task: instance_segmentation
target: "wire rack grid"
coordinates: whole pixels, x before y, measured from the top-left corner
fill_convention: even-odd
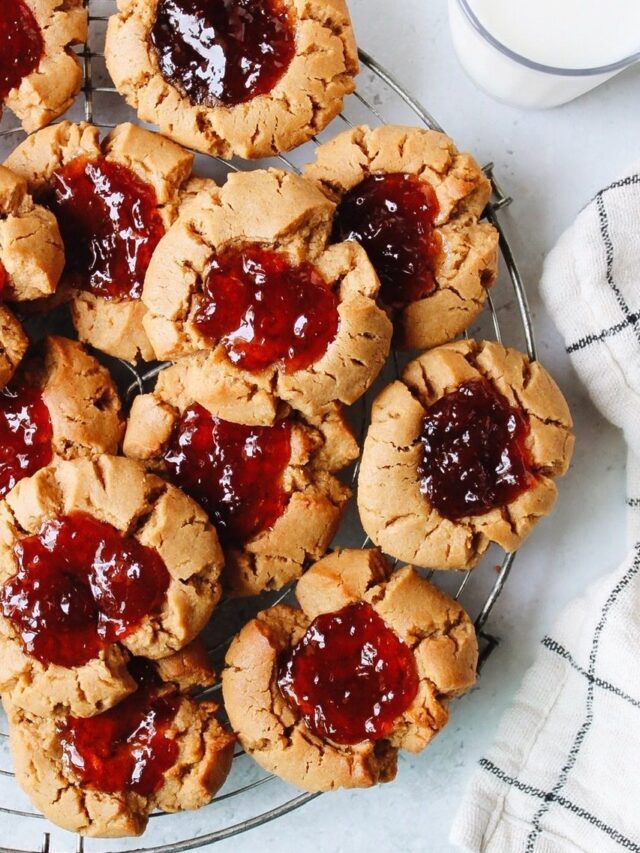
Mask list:
[[[178,853],[218,842],[284,816],[312,800],[317,794],[301,794],[263,771],[238,748],[229,781],[212,804],[194,815],[171,815],[155,812],[143,839],[98,841],[76,837],[50,826],[31,806],[14,781],[9,752],[6,720],[0,718],[0,852],[5,853],[156,853]],[[196,157],[196,171],[221,180],[229,171],[279,165],[296,172],[313,156],[313,147],[344,128],[360,124],[406,123],[442,130],[434,118],[374,58],[360,50],[362,69],[358,91],[348,98],[342,113],[323,134],[293,153],[257,163]],[[536,355],[533,328],[524,285],[499,215],[511,202],[494,175],[492,162],[483,167],[493,186],[493,195],[484,215],[499,230],[502,273],[487,302],[487,308],[469,333],[476,337],[492,338],[522,347],[533,360]],[[84,68],[83,96],[64,118],[88,120],[106,130],[121,121],[136,119],[117,96],[104,65],[104,31],[109,15],[115,11],[115,0],[84,0],[89,10],[90,28],[87,43],[77,51]],[[484,628],[514,565],[515,555],[492,550],[474,573],[440,572],[435,581],[463,604],[473,617],[481,643],[480,668],[499,641]],[[290,588],[245,602],[222,601],[206,639],[214,664],[219,666],[232,636],[245,621],[261,609],[293,595]],[[152,386],[162,365],[135,372],[127,363],[106,359],[128,400]],[[364,438],[371,400],[377,389],[398,375],[405,357],[395,352],[374,388],[351,412],[360,439]],[[345,547],[366,547],[368,543],[353,507],[336,544]],[[23,135],[19,125],[6,116],[0,125],[0,157],[4,158]],[[219,683],[202,694],[217,695]],[[354,487],[357,479],[357,464],[350,473]],[[40,335],[53,329],[41,328]]]

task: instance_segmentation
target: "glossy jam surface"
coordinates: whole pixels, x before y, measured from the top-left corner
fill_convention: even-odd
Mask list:
[[[22,80],[38,67],[44,51],[44,44],[41,30],[30,8],[21,0],[0,0],[0,114],[2,104],[9,92],[20,84]]]
[[[353,240],[359,242],[366,251],[380,279],[382,299],[387,306],[400,307],[429,295],[435,288],[434,268],[441,250],[441,241],[434,229],[434,220],[440,209],[435,193],[430,185],[414,175],[400,174],[371,174],[345,195],[339,205],[335,215],[333,241]]]
[[[301,713],[309,729],[322,738],[343,744],[353,744],[366,740],[379,740],[389,735],[395,722],[407,709],[417,694],[419,681],[413,652],[385,623],[369,604],[360,601],[336,612],[317,616],[297,645],[283,656],[279,666],[278,685],[287,702]]]
[[[515,409],[488,381],[481,379],[464,383],[429,408],[423,423],[421,438],[423,449],[419,470],[422,491],[442,516],[451,519],[482,514],[513,501],[536,481],[526,443],[530,428],[528,419],[519,409]]]
[[[217,256],[212,261],[204,282],[202,300],[193,321],[204,337],[224,342],[231,361],[250,371],[257,371],[277,363],[287,372],[304,369],[322,357],[338,331],[338,299],[314,267],[306,262],[293,267],[284,255],[256,246],[237,251],[230,251]]]
[[[162,76],[194,104],[211,106],[222,105],[231,106],[245,102],[259,95],[271,92],[287,70],[295,54],[295,33],[284,0],[159,0],[155,23],[149,36],[156,52]]]
[[[155,190],[125,166],[103,159],[78,158],[54,173],[52,189],[43,200],[57,216],[65,247],[66,271],[78,287],[109,299],[138,299],[142,292],[145,274],[154,250],[165,231],[158,209]]]
[[[0,391],[0,498],[7,494],[20,480],[35,473],[50,463],[53,455],[52,442],[52,426],[48,409],[42,398],[41,389],[19,384],[12,383]]]
[[[157,695],[153,689],[143,687],[110,710],[90,718],[69,717],[59,730],[63,763],[89,788],[110,793],[131,791],[148,797],[161,787],[166,771],[172,767],[178,757],[178,744],[166,734],[177,712],[179,701],[177,694]]]
[[[166,566],[156,551],[123,534],[112,526],[83,513],[74,513],[59,519],[46,522],[38,533],[20,540],[15,549],[19,568],[17,573],[0,588],[0,606],[21,635],[25,651],[42,662],[69,667],[79,666],[94,658],[105,645],[123,638],[137,627],[143,617],[157,611],[161,605],[170,580]]]
[[[272,427],[259,427],[234,424],[213,416],[197,403],[185,412],[175,428],[165,456],[172,480],[202,505],[213,521],[221,539],[226,545],[240,545],[274,524],[284,511],[289,497],[283,487],[283,475],[291,457],[291,424],[284,419]]]
[[[4,290],[7,284],[8,280],[8,276],[6,270],[0,261],[0,298],[2,298]]]

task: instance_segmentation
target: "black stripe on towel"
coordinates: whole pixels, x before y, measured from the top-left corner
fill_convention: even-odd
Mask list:
[[[640,174],[633,174],[622,179],[618,179],[599,191],[594,198],[601,197],[606,193],[614,189],[640,184]]]
[[[632,564],[610,593],[602,609],[600,619],[595,627],[589,659],[588,671],[590,678],[587,683],[586,703],[584,720],[577,733],[565,764],[561,770],[558,780],[551,793],[541,804],[533,819],[533,825],[527,840],[526,853],[533,853],[536,841],[542,831],[541,820],[549,809],[551,802],[559,801],[560,792],[564,787],[580,752],[581,748],[593,722],[594,677],[601,636],[608,619],[611,610],[620,595],[626,588],[640,570],[640,548],[636,545],[636,555]]]
[[[613,290],[624,317],[622,321],[598,333],[585,336],[567,347],[567,352],[570,354],[606,339],[617,334],[630,326],[634,329],[640,342],[640,330],[638,326],[640,315],[631,311],[615,282],[613,278],[613,263],[614,253],[613,246],[609,232],[609,227],[604,198],[605,194],[614,189],[635,185],[640,185],[640,174],[634,174],[613,182],[597,193],[591,203],[595,202],[599,218],[601,234],[605,248],[607,265],[606,274],[607,282]]]
[[[565,660],[578,672],[594,683],[594,685],[614,694],[620,698],[628,702],[636,708],[640,708],[640,700],[634,698],[604,679],[598,678],[591,675],[577,663],[569,651],[551,637],[547,636],[542,641],[542,645],[549,650],[557,654]]]
[[[613,277],[614,249],[613,244],[609,230],[609,221],[603,195],[599,194],[596,198],[596,205],[598,213],[600,226],[600,232],[605,249],[606,259],[606,280],[613,292],[626,320],[630,322],[634,329],[639,342],[640,342],[640,329],[638,325],[637,317],[633,322],[633,314],[626,302],[624,297]]]
[[[640,319],[640,314],[633,313],[613,326],[603,330],[598,334],[591,334],[580,339],[567,347],[566,350],[569,354],[582,350],[594,343],[600,342],[608,338],[616,335],[630,326],[636,324]]]
[[[526,794],[543,801],[542,803],[553,802],[581,818],[607,835],[622,847],[635,853],[640,853],[640,845],[624,835],[619,831],[598,818],[594,815],[566,798],[549,793],[530,785],[525,784],[513,777],[508,775],[499,767],[484,757],[480,762],[480,766],[506,784]]]

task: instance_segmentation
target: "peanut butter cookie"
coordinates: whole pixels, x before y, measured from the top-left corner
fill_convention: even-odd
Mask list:
[[[0,299],[15,301],[33,300],[49,296],[55,292],[64,266],[64,249],[55,216],[43,207],[35,204],[29,193],[25,179],[0,166]]]
[[[21,121],[25,131],[31,132],[44,126],[65,112],[75,99],[81,88],[82,72],[79,60],[70,47],[84,42],[87,36],[88,16],[82,0],[4,0],[0,16],[0,117],[3,104],[9,107]]]
[[[520,546],[540,518],[552,511],[558,491],[553,479],[567,472],[573,449],[572,422],[568,406],[555,382],[540,364],[498,343],[466,340],[443,346],[426,353],[408,365],[400,378],[383,390],[374,403],[371,422],[364,446],[358,486],[358,504],[362,523],[371,540],[390,555],[425,567],[444,569],[472,569],[493,541],[510,553]]]
[[[19,321],[6,306],[0,303],[0,390],[10,381],[28,348],[28,339]]]
[[[266,769],[304,790],[322,791],[343,787],[366,787],[395,778],[398,749],[420,752],[448,720],[447,701],[474,685],[478,651],[474,627],[461,606],[408,567],[394,573],[377,551],[346,550],[332,554],[313,566],[299,582],[296,591],[301,611],[282,604],[264,611],[243,628],[230,647],[223,676],[223,695],[230,722],[246,751]]]
[[[197,667],[198,676],[212,676],[200,667],[199,653],[188,650],[159,662],[155,670],[145,659],[134,659],[130,668],[138,689],[116,706],[90,719],[58,715],[43,718],[25,711],[5,699],[10,726],[10,742],[18,782],[44,816],[61,827],[86,836],[111,837],[139,835],[144,831],[151,812],[158,808],[170,812],[198,808],[209,803],[226,779],[231,766],[235,738],[224,729],[216,718],[217,706],[212,702],[197,702],[185,693],[184,683],[193,684],[192,670]]]
[[[317,148],[315,163],[307,167],[304,174],[337,203],[333,229],[333,241],[356,240],[364,247],[381,280],[381,300],[394,318],[397,346],[409,349],[425,349],[445,343],[465,331],[482,310],[487,292],[496,280],[498,233],[490,223],[477,221],[491,195],[491,185],[471,155],[458,152],[451,138],[432,130],[389,125],[371,129],[363,125],[344,132]]]
[[[140,299],[145,274],[155,247],[177,216],[181,201],[192,193],[190,180],[193,155],[163,137],[130,124],[119,125],[100,143],[99,128],[83,123],[64,122],[43,130],[24,141],[8,158],[7,165],[26,181],[31,192],[57,216],[65,246],[66,264],[60,290],[70,299],[74,324],[81,340],[111,355],[133,362],[139,357],[150,361],[155,356],[141,324],[146,310]]]
[[[379,282],[363,250],[356,242],[327,246],[335,204],[304,179],[277,169],[231,174],[223,187],[202,191],[158,245],[148,269],[142,299],[148,310],[143,322],[152,345],[159,359],[182,358],[172,378],[179,384],[217,389],[233,404],[237,419],[252,424],[273,424],[280,400],[305,413],[315,415],[334,402],[352,403],[364,393],[376,377],[388,354],[392,329],[385,312],[376,305]]]
[[[354,90],[353,78],[358,72],[357,51],[345,0],[326,2],[299,0],[207,0],[118,0],[118,14],[110,18],[105,49],[107,65],[116,87],[143,120],[158,124],[161,132],[190,148],[227,158],[235,154],[251,159],[269,156],[304,143],[321,130],[340,112],[344,97]]]
[[[0,498],[4,497],[20,480],[34,474],[58,456],[69,459],[79,456],[97,457],[105,453],[114,454],[119,451],[124,429],[120,400],[110,373],[77,342],[58,337],[49,337],[23,362],[14,380],[0,392]]]
[[[63,712],[85,717],[107,710],[136,689],[126,664],[132,654],[160,660],[185,646],[204,628],[220,596],[219,578],[223,562],[217,536],[203,510],[178,489],[149,474],[136,461],[104,455],[98,459],[61,460],[17,484],[0,505],[0,691],[7,693],[12,704],[40,717]]]
[[[309,419],[283,405],[273,426],[257,426],[238,421],[234,398],[225,398],[225,388],[181,382],[186,371],[179,363],[160,372],[154,393],[137,397],[133,402],[124,443],[125,454],[145,462],[151,469],[184,490],[204,507],[218,531],[225,555],[225,587],[234,595],[252,595],[268,589],[278,589],[301,574],[304,565],[323,556],[336,532],[351,491],[332,475],[358,457],[359,449],[339,407],[332,406],[321,416]]]

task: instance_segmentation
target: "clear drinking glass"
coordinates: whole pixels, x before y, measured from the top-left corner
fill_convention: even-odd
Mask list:
[[[449,19],[454,46],[460,62],[468,74],[485,92],[501,101],[524,108],[549,108],[568,102],[594,88],[640,60],[640,52],[605,66],[576,69],[556,68],[532,61],[511,50],[492,35],[481,23],[466,0],[449,0]]]

